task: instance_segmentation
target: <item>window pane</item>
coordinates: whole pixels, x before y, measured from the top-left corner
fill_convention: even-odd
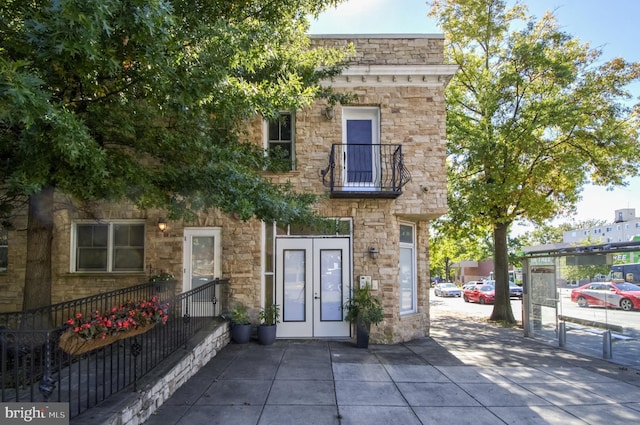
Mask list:
[[[108,241],[108,225],[104,224],[79,224],[77,227],[77,247],[107,247]]]
[[[413,286],[413,278],[414,274],[413,267],[413,253],[411,248],[400,248],[400,312],[409,312],[413,310],[414,301]]]
[[[283,159],[291,159],[291,145],[289,142],[285,143],[275,143],[269,142],[269,153],[270,157],[274,158]]]
[[[107,271],[107,256],[108,234],[108,225],[104,224],[77,224],[76,229],[77,240],[76,247],[76,270],[81,271]]]
[[[414,243],[413,236],[413,228],[412,226],[404,225],[400,225],[400,242],[405,243],[413,244]]]
[[[8,263],[8,247],[6,246],[0,246],[0,272],[5,272],[7,271]]]
[[[144,224],[113,224],[113,235],[114,239],[113,258],[113,262],[112,271],[142,271],[144,268]]]
[[[106,248],[84,248],[78,247],[77,252],[77,261],[76,270],[81,271],[107,271],[107,252]]]
[[[279,122],[277,121],[270,121],[268,125],[268,137],[269,141],[280,140],[280,129]]]
[[[113,224],[114,238],[114,246],[135,246],[140,247],[144,245],[144,224]]]
[[[321,308],[320,317],[320,321],[343,321],[342,302],[342,291],[343,287],[342,276],[342,250],[320,250],[320,301],[321,299],[320,308]]]
[[[113,271],[142,271],[144,264],[144,249],[138,248],[114,248],[114,260]]]
[[[145,233],[145,228],[144,224],[131,224],[130,227],[130,246],[144,247]]]
[[[0,272],[6,272],[8,264],[8,232],[5,228],[0,228]]]
[[[273,252],[274,230],[274,225],[267,223],[265,226],[265,244],[264,248],[265,252],[265,258],[264,269],[266,273],[273,273],[273,266],[274,256]]]
[[[296,321],[305,321],[306,314],[305,305],[306,294],[305,259],[305,250],[284,250],[283,254],[284,280],[283,299],[284,297],[283,314],[283,321],[287,322]]]
[[[291,140],[291,135],[292,131],[291,126],[291,115],[289,114],[283,114],[280,119],[280,140]]]

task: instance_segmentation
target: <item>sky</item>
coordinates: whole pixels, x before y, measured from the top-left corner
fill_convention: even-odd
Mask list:
[[[616,57],[621,57],[629,61],[640,61],[640,26],[637,22],[640,11],[640,0],[521,0],[520,3],[527,5],[531,15],[539,18],[548,10],[553,12],[563,31],[603,52],[602,59],[607,60]],[[311,23],[310,34],[442,34],[433,19],[427,17],[429,9],[425,0],[349,0],[336,8],[329,10]],[[589,185],[584,188],[581,201],[577,204],[576,213],[569,216],[558,217],[553,223],[578,222],[595,219],[613,223],[615,209],[632,208],[636,209],[636,216],[640,216],[640,177],[626,180],[630,185],[609,191],[601,187]],[[634,97],[640,97],[640,83],[631,86]],[[528,227],[517,226],[512,230],[518,233],[528,230]]]

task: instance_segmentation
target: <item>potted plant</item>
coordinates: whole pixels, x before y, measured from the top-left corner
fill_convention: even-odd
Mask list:
[[[231,317],[232,321],[231,326],[231,338],[234,342],[239,344],[248,343],[251,338],[252,326],[250,318],[247,311],[247,307],[241,303],[237,303],[231,311]]]
[[[379,324],[384,318],[382,305],[379,299],[373,296],[368,285],[362,288],[355,289],[352,297],[348,299],[345,305],[347,313],[344,319],[356,324],[357,336],[357,347],[362,348],[367,348],[369,339],[371,324]]]
[[[258,340],[259,344],[268,345],[275,343],[277,328],[277,323],[279,323],[280,309],[277,304],[272,304],[267,306],[260,311],[258,316],[260,323],[257,330]]]

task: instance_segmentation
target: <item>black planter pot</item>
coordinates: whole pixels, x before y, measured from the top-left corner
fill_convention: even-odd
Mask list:
[[[369,340],[370,329],[365,325],[361,324],[357,324],[356,329],[357,333],[356,346],[359,348],[368,348]]]
[[[251,338],[252,328],[252,324],[232,324],[231,329],[231,339],[236,343],[241,344],[248,343]]]
[[[277,327],[276,325],[259,325],[257,331],[258,340],[259,344],[265,345],[269,345],[274,343],[276,339]]]

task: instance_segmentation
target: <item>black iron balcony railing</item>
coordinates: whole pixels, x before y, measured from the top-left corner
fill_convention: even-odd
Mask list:
[[[330,196],[336,198],[397,198],[402,192],[402,188],[410,179],[410,174],[404,165],[402,150],[402,145],[382,144],[332,144],[328,167],[322,171],[323,184],[330,188]]]

